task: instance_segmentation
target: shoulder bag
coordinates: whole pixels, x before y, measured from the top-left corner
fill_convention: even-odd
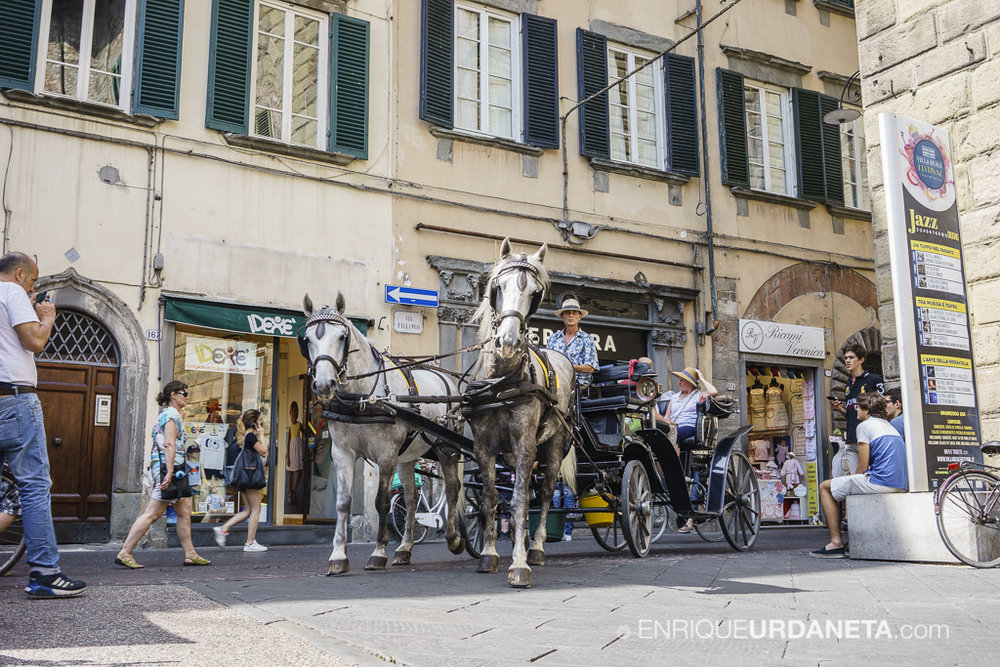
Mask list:
[[[251,447],[242,447],[233,465],[231,486],[241,489],[263,489],[266,485],[266,474],[262,457]]]

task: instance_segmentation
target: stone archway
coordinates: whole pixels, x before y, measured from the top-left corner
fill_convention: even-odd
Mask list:
[[[855,301],[867,310],[878,313],[878,302],[875,284],[854,270],[827,263],[798,263],[777,272],[761,285],[746,308],[743,318],[769,321],[785,306],[798,297],[819,292],[833,292],[841,294]]]
[[[139,508],[139,492],[141,485],[142,460],[146,442],[145,425],[149,375],[149,354],[141,327],[131,308],[116,295],[101,285],[80,275],[75,269],[69,268],[60,274],[39,278],[35,289],[51,291],[57,308],[71,309],[85,314],[103,324],[114,338],[119,352],[118,405],[123,408],[118,411],[115,423],[114,469],[112,490],[111,527],[111,539],[122,539]]]

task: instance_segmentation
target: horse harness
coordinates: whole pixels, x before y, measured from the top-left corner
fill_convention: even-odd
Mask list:
[[[379,369],[369,374],[375,378],[371,390],[366,393],[343,392],[337,387],[332,400],[323,403],[322,417],[333,421],[351,424],[395,424],[399,407],[387,408],[383,400],[391,396],[385,374],[397,369],[404,377],[408,390],[408,397],[397,397],[397,401],[417,404],[412,408],[404,408],[420,414],[419,402],[446,402],[449,406],[459,399],[446,396],[444,401],[437,401],[437,397],[419,397],[419,388],[415,380],[410,366],[401,367],[391,358],[370,347],[373,358]],[[338,383],[359,377],[347,377],[348,355],[359,350],[350,348],[352,325],[348,319],[328,308],[324,308],[311,316],[296,337],[300,351],[307,361],[309,377],[314,377],[316,364],[327,360],[334,368]],[[348,334],[345,338],[341,364],[328,355],[320,355],[313,359],[309,355],[308,345],[304,333],[310,326],[316,326],[318,339],[324,335],[327,321],[344,326]],[[415,429],[408,432],[400,447],[399,456],[406,451],[419,434],[428,445],[440,444],[428,439],[423,432]],[[423,367],[444,379],[443,375],[433,368]],[[393,368],[386,368],[386,359],[393,362]],[[381,395],[376,395],[381,380]]]
[[[518,287],[523,290],[527,285],[526,273],[530,273],[538,280],[538,269],[527,260],[526,254],[522,253],[519,258],[509,262],[500,269],[490,282],[489,289],[489,299],[490,307],[496,312],[500,294],[499,278],[505,274],[516,270],[521,271],[518,275]],[[544,289],[535,292],[532,296],[527,315],[522,314],[518,309],[508,309],[497,314],[493,319],[492,327],[495,332],[501,320],[509,317],[516,317],[519,321],[519,325],[523,332],[527,327],[527,320],[538,310],[544,293]]]

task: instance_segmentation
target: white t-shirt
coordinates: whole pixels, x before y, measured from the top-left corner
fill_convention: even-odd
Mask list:
[[[32,352],[24,347],[18,334],[14,327],[27,322],[40,322],[25,290],[17,283],[0,281],[0,382],[18,385],[37,386],[37,373]]]

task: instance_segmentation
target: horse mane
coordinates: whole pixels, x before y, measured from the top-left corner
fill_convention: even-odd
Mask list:
[[[479,321],[479,327],[477,335],[477,343],[484,343],[489,339],[491,332],[491,320],[489,316],[492,309],[490,303],[490,286],[510,261],[525,261],[533,267],[543,290],[549,289],[551,282],[549,274],[546,268],[534,255],[518,254],[512,254],[506,259],[496,263],[485,281],[486,289],[483,299],[471,318],[471,322]]]

